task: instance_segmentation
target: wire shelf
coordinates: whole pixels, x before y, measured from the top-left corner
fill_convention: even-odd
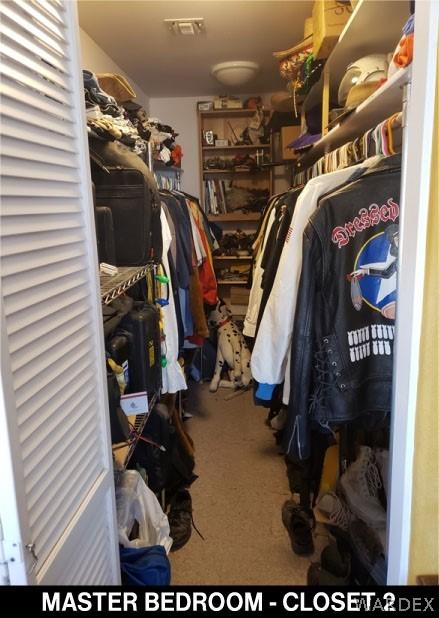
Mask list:
[[[148,411],[146,414],[136,415],[133,423],[134,427],[133,433],[134,437],[126,442],[113,445],[113,454],[115,462],[115,476],[117,477],[118,473],[126,469],[134,451],[148,421],[151,412],[159,397],[159,393],[154,393],[149,400]]]
[[[128,289],[154,269],[154,264],[147,264],[147,265],[135,267],[118,267],[118,274],[113,276],[100,273],[100,286],[102,303],[106,305],[110,303],[121,295]]]

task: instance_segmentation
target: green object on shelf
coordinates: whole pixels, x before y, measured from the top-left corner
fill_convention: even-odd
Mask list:
[[[169,279],[167,276],[158,274],[159,275],[155,275],[155,279],[161,283],[169,283]]]
[[[161,362],[161,367],[164,368],[167,366],[167,360],[165,356],[162,356],[161,359],[160,364]]]

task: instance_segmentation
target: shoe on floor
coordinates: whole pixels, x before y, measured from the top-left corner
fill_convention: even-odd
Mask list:
[[[327,492],[320,496],[317,502],[316,506],[319,512],[327,519],[327,523],[338,527],[346,531],[348,530],[349,524],[352,518],[352,513],[344,502],[338,495],[333,492]]]
[[[339,578],[343,578],[349,580],[351,572],[351,558],[349,553],[340,551],[340,550],[336,543],[331,543],[323,549],[320,560],[322,568],[326,571]]]
[[[388,478],[389,456],[389,451],[385,449],[379,448],[374,449],[374,453],[376,461],[380,474],[385,494],[388,500]]]
[[[192,502],[189,490],[183,489],[177,492],[173,497],[170,504],[170,509],[168,514],[168,518],[170,529],[170,535],[173,540],[171,551],[177,550],[184,546],[190,539],[192,530]]]
[[[349,577],[338,577],[329,572],[322,568],[322,565],[319,563],[312,563],[309,568],[307,574],[307,585],[312,586],[333,586],[337,587],[344,586],[349,584]]]
[[[348,468],[344,474],[340,477],[340,487],[351,511],[360,519],[373,528],[381,528],[385,526],[387,518],[386,512],[381,503],[378,496],[378,491],[382,486],[380,476],[373,452],[371,448],[366,446],[361,446],[358,457]]]
[[[307,509],[296,504],[291,500],[287,500],[282,507],[282,521],[289,535],[292,549],[298,555],[308,555],[314,553],[314,545],[312,532],[315,526],[315,521],[313,513],[311,509]]]

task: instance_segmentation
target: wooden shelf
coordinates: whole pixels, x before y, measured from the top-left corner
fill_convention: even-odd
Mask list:
[[[248,261],[252,260],[252,256],[249,255],[245,256],[227,256],[215,255],[212,257],[216,260],[240,261],[245,260],[243,261]]]
[[[411,66],[396,72],[390,79],[367,99],[353,112],[312,146],[310,150],[299,159],[300,168],[306,169],[312,165],[325,154],[363,134],[393,114],[402,110],[403,86],[410,81]]]
[[[260,213],[248,212],[250,213],[227,213],[215,215],[212,214],[208,215],[208,220],[213,222],[218,221],[258,221],[260,218]]]
[[[338,87],[350,63],[368,54],[387,53],[393,49],[401,37],[402,28],[409,16],[410,3],[406,0],[394,0],[387,2],[360,0],[345,26],[336,45],[327,60],[325,66],[325,71],[329,71],[330,79],[331,99],[336,100]],[[321,78],[313,87],[304,101],[303,109],[307,110],[321,102],[323,87],[323,73]]]
[[[221,109],[217,110],[203,111],[199,112],[200,117],[211,118],[219,118],[226,117],[231,118],[250,117],[254,116],[256,110],[252,109]],[[269,115],[271,112],[271,110],[264,110],[264,114]]]
[[[242,174],[246,174],[246,175],[250,174],[254,176],[265,173],[270,172],[270,167],[265,169],[249,170],[229,170],[213,169],[209,170],[203,169],[203,174],[223,174],[227,175]]]
[[[247,285],[247,280],[217,280],[218,285]]]
[[[230,150],[253,149],[269,149],[271,145],[267,144],[253,144],[251,145],[239,145],[217,146],[202,146],[202,151],[217,151]]]

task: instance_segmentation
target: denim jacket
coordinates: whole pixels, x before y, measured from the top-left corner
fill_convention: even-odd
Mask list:
[[[370,423],[380,420],[391,410],[394,326],[396,295],[400,182],[400,155],[382,160],[364,173],[361,177],[322,199],[318,209],[314,212],[304,233],[302,269],[294,325],[291,352],[291,391],[284,445],[287,454],[298,459],[307,459],[310,454],[310,430],[312,426],[328,431],[344,423],[363,417]]]

